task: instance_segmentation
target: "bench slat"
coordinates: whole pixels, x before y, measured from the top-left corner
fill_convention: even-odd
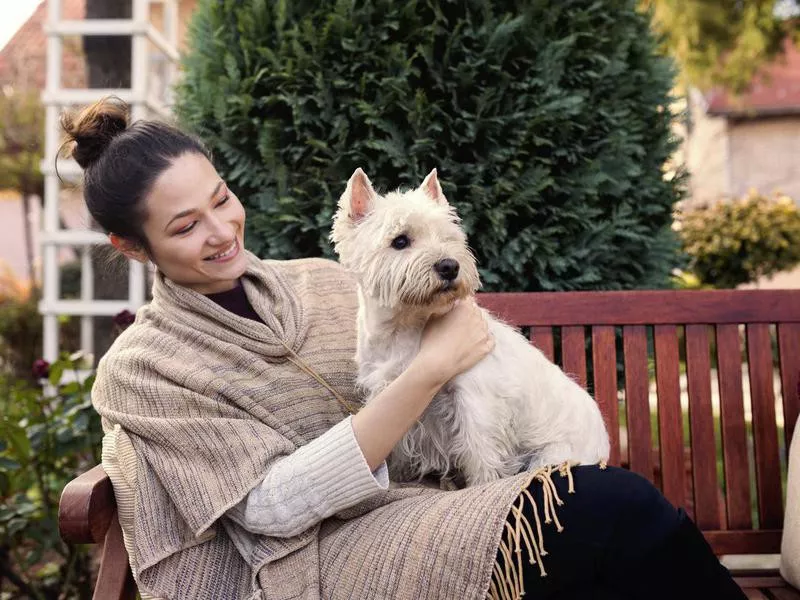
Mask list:
[[[592,350],[594,389],[594,395],[603,415],[610,439],[611,446],[609,460],[609,465],[620,466],[619,426],[617,387],[616,348],[614,326],[598,326],[592,328]]]
[[[585,332],[583,326],[572,326],[568,327],[563,327],[561,332],[563,369],[567,374],[575,377],[580,385],[585,388],[587,383],[586,364]]]
[[[482,293],[480,297],[481,304],[511,324],[522,326],[538,325],[553,326],[613,325],[702,324],[738,324],[750,322],[800,322],[800,308],[796,290],[696,290],[692,291],[660,290],[623,291]]]
[[[776,588],[769,588],[770,593],[774,596],[776,600],[800,600],[800,591],[795,590],[789,587],[788,584],[784,584],[784,587]]]
[[[750,509],[749,465],[743,403],[741,355],[738,326],[726,324],[717,326],[716,330],[718,373],[721,410],[721,424],[723,451],[726,495],[727,521],[729,529],[752,529],[752,520]]]
[[[735,531],[731,530],[704,530],[703,534],[717,555],[730,554],[772,554],[780,552],[782,530],[778,529],[760,530]]]
[[[652,482],[654,478],[652,455],[652,443],[650,426],[649,383],[647,358],[647,344],[646,327],[638,326],[623,326],[623,342],[628,443],[628,456],[630,469],[640,474]]]
[[[780,466],[773,380],[772,354],[769,325],[760,323],[746,325],[748,362],[751,396],[753,433],[755,450],[756,478],[760,528],[778,528],[782,527],[783,515]]]
[[[551,362],[555,362],[554,344],[552,327],[547,326],[537,327],[535,326],[530,328],[530,340]]]
[[[800,413],[800,324],[794,323],[779,323],[777,328],[779,347],[783,405],[785,426],[784,430],[785,440],[785,446],[787,454],[792,440],[792,435]]]
[[[743,589],[750,588],[765,588],[780,587],[783,583],[782,578],[778,575],[750,575],[739,577],[737,573],[733,573],[736,580]]]
[[[104,543],[100,567],[98,574],[96,587],[93,596],[93,600],[135,600],[137,590],[129,564],[129,558],[125,548],[122,532],[116,513],[110,524]]]
[[[701,529],[721,529],[721,520],[718,499],[718,483],[715,460],[710,460],[716,453],[711,392],[709,345],[709,328],[705,325],[688,325],[685,330],[686,348],[687,388],[690,406],[689,410],[692,470],[694,495],[694,519]]]
[[[658,402],[659,443],[663,493],[674,506],[685,506],[684,454],[683,450],[682,415],[680,400],[679,355],[676,326],[660,325],[654,328],[656,378]]]

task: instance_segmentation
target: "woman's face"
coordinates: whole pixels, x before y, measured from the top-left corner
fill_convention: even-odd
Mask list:
[[[164,275],[174,282],[203,294],[216,293],[233,289],[245,270],[247,261],[244,251],[243,238],[245,212],[237,197],[229,190],[207,158],[197,153],[186,153],[175,159],[171,166],[157,179],[150,193],[145,199],[147,218],[142,228],[150,246],[150,258]]]

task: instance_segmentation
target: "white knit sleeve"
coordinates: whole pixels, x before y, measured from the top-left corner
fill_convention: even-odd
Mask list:
[[[272,465],[265,477],[241,502],[227,511],[226,515],[250,532],[278,537],[292,537],[322,520],[363,500],[374,494],[387,489],[389,482],[386,464],[371,472],[353,433],[351,418],[347,418],[319,437]]]

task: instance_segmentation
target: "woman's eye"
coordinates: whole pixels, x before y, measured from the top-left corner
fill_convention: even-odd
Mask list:
[[[405,248],[410,245],[410,240],[407,235],[403,234],[394,238],[391,243],[391,247],[398,250],[401,250]]]
[[[230,194],[228,193],[218,202],[217,207],[221,206],[227,203],[230,198]]]
[[[176,234],[185,234],[190,232],[194,227],[196,223],[196,221],[177,231]]]

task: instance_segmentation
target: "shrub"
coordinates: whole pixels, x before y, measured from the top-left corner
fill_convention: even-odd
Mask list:
[[[0,376],[7,376],[17,379],[27,379],[32,382],[30,367],[33,362],[41,353],[43,337],[43,322],[38,307],[40,297],[38,289],[33,289],[30,293],[24,296],[8,297],[0,300]],[[62,347],[69,352],[75,352],[79,346],[79,319],[66,317],[61,320],[61,331]]]
[[[635,0],[567,0],[556,3],[527,0],[363,0],[344,3],[338,0],[199,0],[176,109],[184,124],[199,134],[213,151],[219,171],[248,208],[247,246],[262,257],[286,258],[333,254],[327,238],[337,199],[355,168],[361,165],[380,188],[418,185],[429,170],[438,166],[445,193],[458,209],[477,256],[486,290],[618,289],[667,285],[677,243],[670,228],[673,203],[680,197],[682,177],[663,178],[662,167],[676,146],[670,132],[671,64],[656,55],[648,15],[637,12]]]
[[[705,283],[719,287],[730,288],[757,280],[791,268],[800,263],[800,211],[789,197],[778,195],[771,199],[753,191],[743,198],[732,202],[718,202],[712,206],[689,211],[681,215],[677,223],[684,250],[690,257],[690,269]]]
[[[19,598],[91,598],[91,561],[86,547],[67,545],[59,537],[57,523],[58,499],[61,491],[69,480],[99,461],[99,448],[102,434],[99,417],[91,406],[90,393],[93,377],[81,378],[76,375],[81,357],[64,355],[52,366],[38,360],[35,366],[36,375],[48,377],[53,391],[46,391],[38,385],[0,375],[0,572],[8,588],[16,590]],[[76,370],[74,381],[59,386],[63,372]]]

